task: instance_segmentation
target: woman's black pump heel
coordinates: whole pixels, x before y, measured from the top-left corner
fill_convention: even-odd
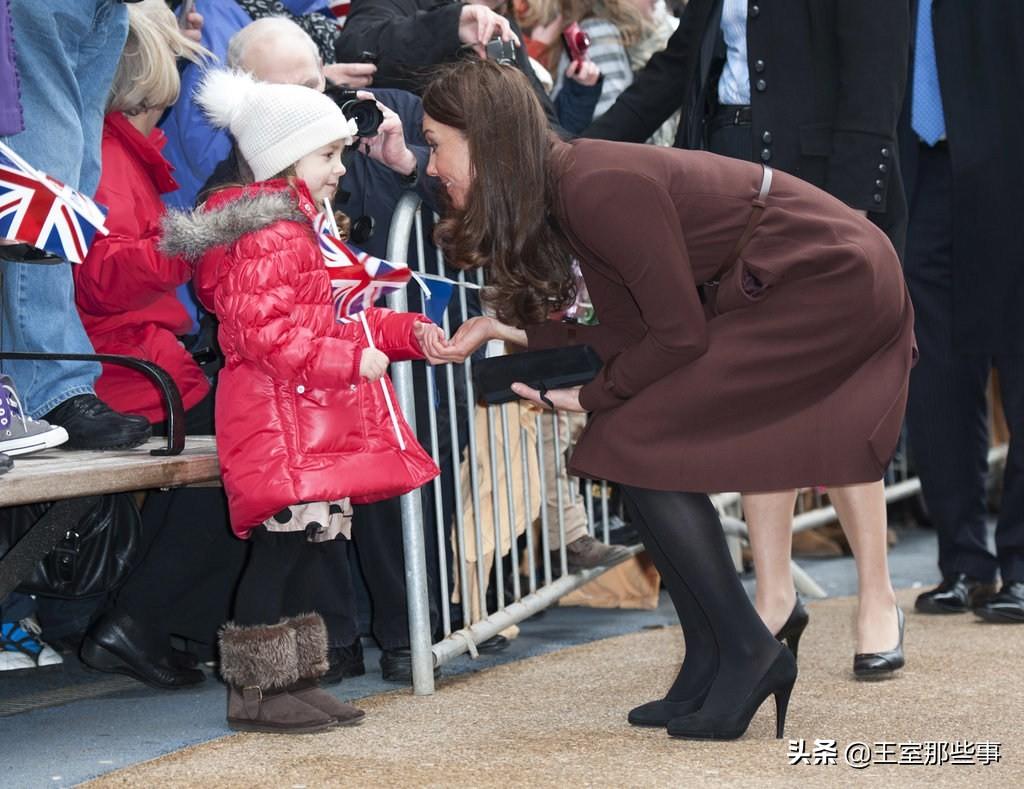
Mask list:
[[[796,660],[798,654],[798,644],[803,633],[809,622],[809,616],[798,595],[788,619],[775,635],[776,639],[786,644]]]
[[[788,648],[781,648],[773,662],[755,685],[745,700],[738,708],[720,713],[708,711],[706,707],[691,715],[673,719],[666,725],[669,735],[686,739],[719,740],[737,739],[743,736],[756,712],[769,695],[774,695],[776,706],[776,737],[782,739],[790,696],[797,677],[797,662]]]

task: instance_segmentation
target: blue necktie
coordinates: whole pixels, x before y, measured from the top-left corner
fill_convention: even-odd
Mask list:
[[[916,24],[916,44],[914,62],[914,76],[912,88],[912,111],[911,120],[913,129],[923,141],[932,146],[945,135],[945,123],[937,70],[932,22],[932,0],[919,0]]]

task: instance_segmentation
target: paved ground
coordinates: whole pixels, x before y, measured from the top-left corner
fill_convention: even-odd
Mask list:
[[[62,669],[0,679],[0,785],[12,787],[66,786],[228,734],[224,721],[224,688],[211,677],[199,688],[171,693],[151,690],[128,679],[85,671],[71,658]],[[473,661],[464,656],[442,669],[447,678],[593,641],[676,623],[665,595],[655,611],[615,611],[581,608],[557,608],[523,624],[521,636],[505,652]],[[935,541],[932,532],[914,528],[898,530],[900,541],[891,551],[890,561],[895,586],[906,589],[932,584],[937,580]],[[829,595],[842,596],[856,593],[852,558],[800,562]],[[377,651],[366,649],[367,676],[342,682],[335,691],[340,698],[359,699],[396,688],[382,681],[377,666]],[[443,688],[436,698],[444,700]]]

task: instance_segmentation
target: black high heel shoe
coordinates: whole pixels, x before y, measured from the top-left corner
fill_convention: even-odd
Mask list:
[[[855,675],[858,679],[878,679],[888,677],[905,665],[905,658],[903,649],[905,618],[903,611],[897,605],[898,631],[898,642],[896,648],[884,652],[855,654],[853,670]]]
[[[678,702],[665,699],[657,700],[645,703],[631,710],[628,715],[628,722],[633,726],[665,727],[671,719],[689,715],[698,711],[702,706],[707,695],[707,689],[698,696]]]
[[[781,648],[774,660],[739,707],[731,711],[720,714],[709,713],[706,709],[684,717],[672,719],[667,726],[668,733],[673,736],[688,739],[713,740],[730,740],[742,737],[754,715],[769,695],[775,696],[776,712],[776,737],[782,739],[790,696],[797,677],[797,662],[788,648]]]
[[[787,620],[775,635],[776,639],[785,643],[796,660],[798,653],[798,644],[803,633],[809,622],[809,616],[798,596]]]

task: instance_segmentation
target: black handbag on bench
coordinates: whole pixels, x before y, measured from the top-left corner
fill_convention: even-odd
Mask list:
[[[601,369],[602,363],[596,352],[588,345],[576,345],[488,358],[473,363],[474,386],[478,397],[489,405],[502,404],[519,398],[510,388],[513,383],[519,382],[539,390],[542,396],[549,390],[580,386],[592,380]]]

